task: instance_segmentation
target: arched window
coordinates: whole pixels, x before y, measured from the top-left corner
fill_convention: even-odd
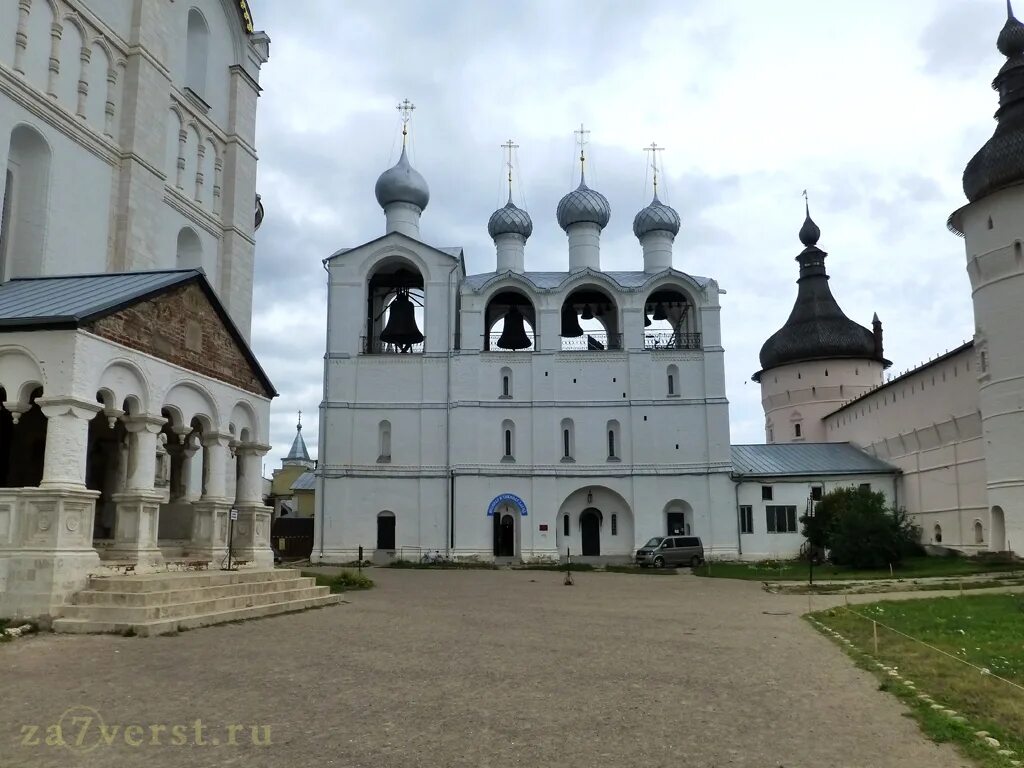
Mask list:
[[[984,544],[984,528],[982,523],[980,520],[976,520],[974,524],[974,536],[976,544]]]
[[[379,452],[378,463],[390,463],[391,459],[391,423],[387,420],[382,420],[379,424]]]
[[[0,229],[0,280],[8,280],[14,277],[30,277],[42,274],[48,219],[48,194],[51,151],[41,133],[26,125],[17,125],[11,133],[7,167],[4,179],[4,196]]]
[[[366,314],[366,333],[362,340],[362,350],[364,354],[399,354],[420,353],[424,351],[424,328],[426,299],[424,278],[417,268],[405,259],[394,257],[378,263],[371,273],[368,283]]]
[[[499,397],[503,399],[512,399],[512,368],[504,367],[500,369],[500,379],[501,393]]]
[[[203,250],[201,241],[195,231],[189,227],[184,227],[178,232],[176,250],[176,268],[181,269],[191,268],[198,269],[203,267]]]
[[[616,536],[618,532],[617,519],[617,514],[612,512],[610,520],[611,521],[610,528],[610,532],[612,536]]]
[[[396,550],[396,519],[394,513],[387,511],[383,511],[378,514],[377,519],[377,550]]]
[[[668,285],[659,287],[646,298],[644,309],[644,348],[649,349],[701,349],[701,341],[696,322],[696,312],[694,303],[686,291],[681,287]]]
[[[622,336],[619,328],[618,309],[613,298],[605,288],[593,287],[578,287],[568,295],[562,305],[560,321],[561,350],[566,351],[595,351],[609,349],[622,349]]]
[[[667,373],[667,394],[669,397],[678,396],[678,392],[677,387],[679,374],[677,365],[672,365],[668,366]]]
[[[942,527],[937,523],[934,527],[934,531],[933,536],[935,543],[942,543]]]
[[[610,420],[607,424],[607,436],[608,460],[620,460],[618,442],[619,444],[619,422],[616,420]]]
[[[572,419],[563,419],[561,423],[561,435],[562,461],[574,461],[574,427]]]
[[[514,430],[515,432],[514,423],[510,420],[503,420],[502,426],[503,461],[510,461],[514,460]]]
[[[188,19],[186,39],[186,77],[185,86],[201,97],[206,93],[208,60],[209,30],[207,23],[201,12],[196,8],[190,8],[188,15]]]
[[[802,435],[802,426],[799,422],[794,425],[794,436],[799,439]]]
[[[523,293],[517,290],[505,290],[496,294],[489,300],[485,309],[484,351],[532,351],[535,347],[536,312],[530,299]]]
[[[570,536],[570,518],[568,514],[563,515],[563,536]]]

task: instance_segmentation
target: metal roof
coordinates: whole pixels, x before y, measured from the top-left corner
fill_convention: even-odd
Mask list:
[[[731,450],[735,476],[785,476],[887,474],[900,472],[898,468],[869,455],[850,443],[795,443],[781,444],[732,445]]]
[[[32,331],[76,328],[158,295],[173,287],[194,281],[199,285],[264,388],[268,397],[275,397],[277,392],[201,269],[180,269],[21,278],[15,278],[0,285],[0,331]]]
[[[44,326],[73,327],[96,316],[110,312],[203,274],[200,270],[188,269],[107,274],[94,274],[13,279],[0,285],[0,327],[38,328]]]
[[[291,490],[315,490],[315,484],[316,480],[315,473],[311,472],[305,472],[296,479],[291,486]]]

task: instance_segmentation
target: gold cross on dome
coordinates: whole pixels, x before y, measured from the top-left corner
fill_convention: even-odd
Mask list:
[[[509,192],[510,196],[512,192],[512,177],[513,163],[512,154],[514,149],[518,149],[519,145],[514,143],[512,139],[509,139],[500,146],[506,150],[507,154],[507,160]]]
[[[665,150],[665,147],[659,146],[653,141],[649,146],[644,148],[644,152],[651,152],[651,160],[653,171],[653,186],[655,197],[657,194],[658,173],[657,156],[656,152]]]
[[[416,108],[416,106],[406,98],[395,107],[400,112],[402,123],[403,147],[405,147],[407,132],[408,134],[407,127],[412,115],[412,113]]]

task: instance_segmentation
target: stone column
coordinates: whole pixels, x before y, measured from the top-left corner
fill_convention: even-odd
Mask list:
[[[209,559],[216,567],[227,558],[227,526],[229,513],[233,501],[225,496],[225,475],[229,445],[232,439],[231,434],[211,433],[203,435],[202,442],[204,453],[205,477],[202,497],[193,504],[193,522],[189,556]]]
[[[0,616],[28,617],[56,613],[69,595],[83,588],[89,575],[99,570],[99,556],[91,544],[98,492],[85,488],[85,470],[89,419],[102,408],[100,404],[71,398],[39,398],[36,402],[48,420],[43,479],[40,488],[19,488],[16,517],[10,549],[4,553],[6,587],[0,590]]]
[[[270,546],[270,527],[273,508],[264,505],[262,497],[262,460],[271,446],[252,443],[242,443],[236,450],[236,455],[241,467],[237,485],[235,506],[238,511],[238,517],[233,526],[233,555],[239,562],[266,568],[273,568],[273,551]]]
[[[40,398],[36,401],[47,420],[43,475],[40,487],[65,487],[75,489],[85,489],[89,421],[103,407],[99,404],[68,397],[60,398]]]
[[[162,418],[142,415],[123,419],[129,436],[129,449],[126,488],[112,497],[116,505],[115,542],[108,552],[115,559],[133,561],[146,570],[163,566],[163,558],[158,546],[159,513],[163,494],[155,488],[157,436],[166,420]]]

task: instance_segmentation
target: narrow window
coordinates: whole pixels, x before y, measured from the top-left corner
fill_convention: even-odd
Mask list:
[[[608,430],[608,458],[616,458],[615,434],[614,430]]]
[[[762,485],[761,490],[762,500],[773,500],[773,487],[769,485]]]
[[[802,436],[801,432],[802,432],[801,424],[798,423],[794,425],[795,437],[799,438],[800,437]]]
[[[984,530],[983,525],[980,520],[976,520],[974,526],[975,543],[980,544],[984,543]]]
[[[617,444],[618,440],[619,424],[617,420],[610,420],[607,424],[607,438],[608,460],[618,460]]]
[[[741,533],[746,534],[753,534],[753,519],[752,506],[748,505],[740,505],[740,517]]]
[[[391,460],[391,426],[389,421],[384,420],[379,423],[379,450],[378,463],[389,463]]]
[[[669,396],[674,394],[674,377],[671,373],[668,376],[668,387],[667,387]]]
[[[562,452],[562,461],[570,462],[574,461],[573,455],[574,451],[574,427],[571,419],[563,419],[561,423]]]
[[[185,85],[197,95],[203,97],[206,93],[209,35],[209,31],[207,23],[201,12],[197,8],[193,8],[189,11],[186,38],[187,55],[186,60],[186,81]]]
[[[811,499],[815,501],[821,501],[823,494],[823,490],[822,486],[812,486],[811,491]]]
[[[942,543],[942,530],[940,525],[936,524],[934,527],[934,539],[935,543]]]
[[[500,383],[501,391],[500,398],[505,399],[511,399],[513,395],[512,370],[509,368],[505,367],[500,370]]]
[[[504,432],[504,454],[506,458],[512,458],[512,433],[511,429],[506,429]]]
[[[612,512],[611,519],[611,535],[615,536],[618,533],[617,528],[617,514]]]
[[[563,458],[570,458],[571,456],[570,433],[569,429],[563,429]]]
[[[570,536],[570,519],[568,514],[563,516],[563,536]]]
[[[510,397],[510,392],[509,375],[502,376],[502,393],[504,397]]]

